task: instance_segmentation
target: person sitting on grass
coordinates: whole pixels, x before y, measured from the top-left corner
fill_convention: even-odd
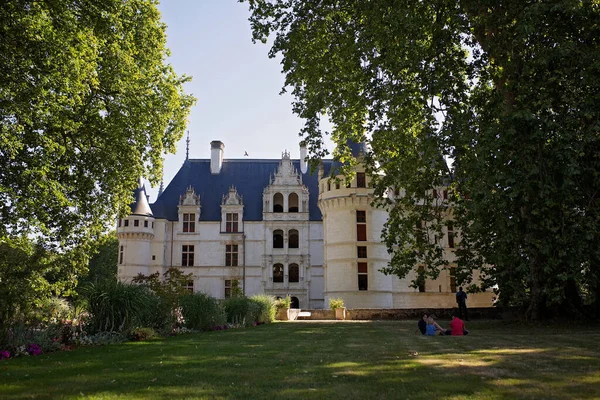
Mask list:
[[[443,335],[445,331],[440,325],[436,323],[434,319],[430,316],[427,323],[426,330],[426,335],[429,336],[434,336],[439,333],[441,335]]]
[[[446,331],[446,335],[458,336],[462,336],[466,335],[470,332],[469,331],[465,329],[465,325],[463,320],[462,320],[458,317],[457,313],[453,313],[452,317],[452,321],[450,323],[450,329]]]
[[[426,334],[426,329],[428,317],[426,314],[418,321],[418,327],[416,331],[415,332],[416,334],[419,330],[423,336],[424,335]]]

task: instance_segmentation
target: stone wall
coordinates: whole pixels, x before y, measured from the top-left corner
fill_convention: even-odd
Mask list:
[[[432,315],[439,319],[451,319],[451,314],[459,309],[443,308],[415,308],[413,309],[347,309],[346,316],[346,320],[417,320],[423,316],[423,314]],[[514,313],[513,309],[490,307],[484,308],[468,308],[469,319],[511,319]],[[310,312],[312,316],[298,318],[301,320],[335,320],[335,316],[333,310],[307,310],[303,309],[302,311]]]

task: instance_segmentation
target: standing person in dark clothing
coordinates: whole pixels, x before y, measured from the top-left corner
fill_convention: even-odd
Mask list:
[[[458,305],[459,311],[459,318],[463,320],[463,310],[464,312],[464,320],[469,321],[468,317],[466,304],[467,294],[464,292],[462,287],[459,287],[459,291],[456,294],[456,301]]]
[[[425,336],[428,317],[426,314],[418,321],[418,329],[414,332],[416,333],[420,331],[423,336],[424,334]]]

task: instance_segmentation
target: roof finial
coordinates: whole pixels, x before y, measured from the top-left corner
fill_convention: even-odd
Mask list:
[[[161,193],[162,194],[164,190],[163,178],[161,178],[160,186],[158,192],[158,196],[156,197],[160,197]]]
[[[187,131],[186,148],[186,162],[189,158],[189,142],[190,144],[189,130]]]

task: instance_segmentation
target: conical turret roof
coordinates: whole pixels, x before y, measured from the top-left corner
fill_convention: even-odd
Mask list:
[[[131,211],[131,215],[153,216],[150,206],[148,202],[145,186],[142,179],[140,177],[138,188],[135,189],[134,194],[135,202],[130,205]]]

